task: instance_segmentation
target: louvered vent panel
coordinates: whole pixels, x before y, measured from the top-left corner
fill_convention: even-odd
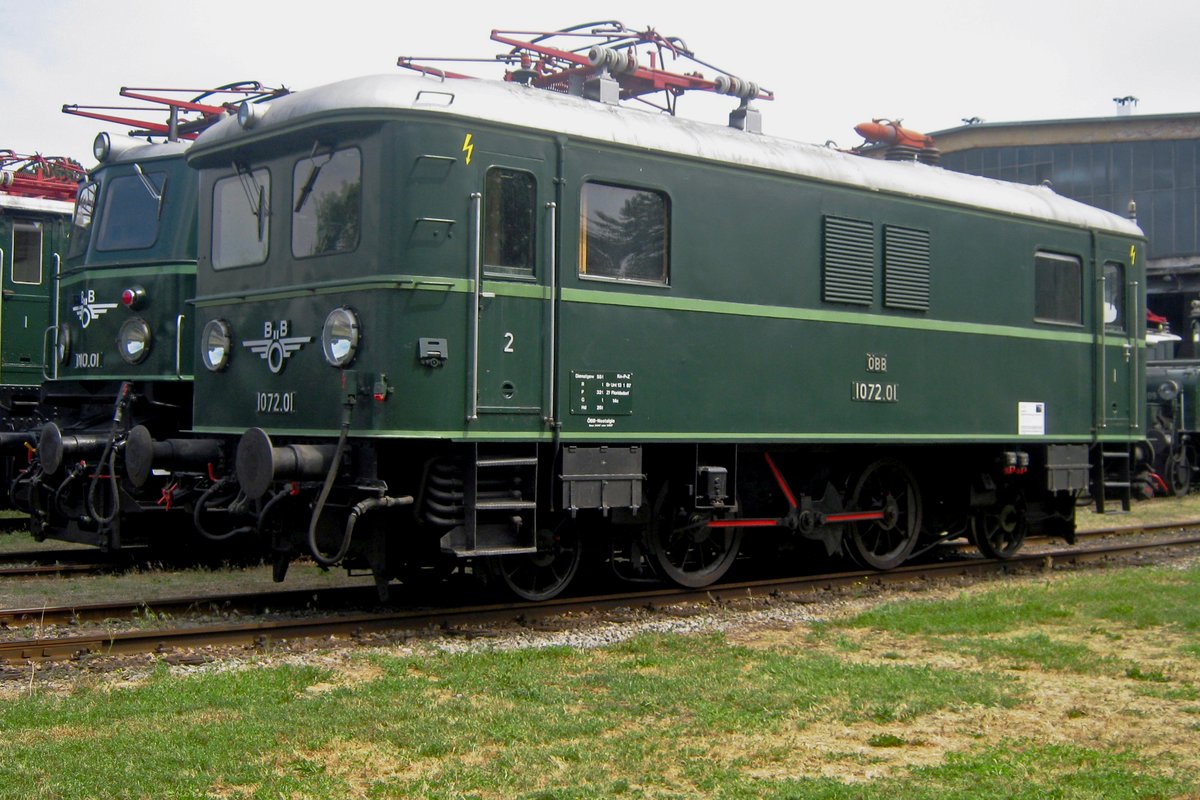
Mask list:
[[[930,234],[926,231],[890,226],[885,226],[884,241],[884,271],[885,275],[884,302],[887,307],[924,311],[929,309],[930,285]]]
[[[874,299],[873,289],[875,248],[873,223],[827,216],[824,220],[824,276],[823,299],[830,302],[870,305]]]

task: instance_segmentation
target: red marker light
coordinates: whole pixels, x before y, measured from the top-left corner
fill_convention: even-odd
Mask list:
[[[134,286],[124,290],[121,297],[121,301],[124,306],[132,310],[138,309],[145,305],[147,298],[146,292],[144,288],[140,286]]]

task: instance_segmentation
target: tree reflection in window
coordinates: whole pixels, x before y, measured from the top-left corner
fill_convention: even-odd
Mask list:
[[[357,149],[350,148],[331,153],[319,154],[301,160],[295,165],[293,178],[292,248],[294,257],[305,257],[354,250],[359,239],[361,212],[361,155]]]
[[[665,195],[655,192],[597,183],[585,183],[582,194],[580,259],[580,274],[591,277],[663,284],[668,283],[669,244],[668,240],[669,204]]]

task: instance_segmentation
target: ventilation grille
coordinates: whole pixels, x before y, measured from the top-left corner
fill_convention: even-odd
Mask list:
[[[823,299],[830,302],[870,305],[874,299],[873,285],[875,252],[873,223],[833,217],[825,217],[824,222],[824,276]]]
[[[927,231],[890,226],[884,226],[884,269],[885,275],[884,302],[887,307],[924,311],[929,309],[930,279],[930,237]]]

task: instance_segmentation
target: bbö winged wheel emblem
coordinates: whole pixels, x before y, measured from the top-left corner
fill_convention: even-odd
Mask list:
[[[277,374],[282,371],[287,359],[306,344],[312,341],[312,336],[288,336],[289,320],[264,322],[264,338],[255,340],[244,340],[241,344],[266,361],[271,372]]]
[[[81,326],[86,329],[91,322],[117,306],[117,303],[95,303],[95,289],[80,290],[78,303],[71,307],[81,321]]]

